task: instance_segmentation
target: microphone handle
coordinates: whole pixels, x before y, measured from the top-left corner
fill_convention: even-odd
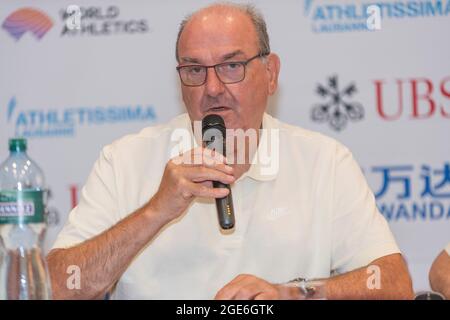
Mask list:
[[[235,224],[235,220],[234,211],[231,192],[230,186],[217,181],[213,181],[213,188],[225,188],[229,189],[229,193],[226,197],[220,198],[216,198],[216,204],[218,216],[219,223],[222,229],[229,229],[233,228]]]

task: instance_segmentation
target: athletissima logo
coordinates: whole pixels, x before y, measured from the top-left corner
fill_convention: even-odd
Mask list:
[[[19,109],[17,105],[17,99],[13,96],[8,103],[7,112],[7,121],[15,126],[15,136],[32,137],[67,136],[75,136],[77,127],[84,126],[88,126],[143,121],[154,121],[157,117],[153,105],[146,105],[105,106],[88,106],[64,108],[45,108]]]
[[[385,19],[403,21],[416,18],[426,18],[428,19],[446,17],[450,16],[450,0],[420,0],[412,1],[408,0],[400,1],[380,1],[376,2],[370,1],[303,0],[303,11],[305,16],[309,19],[312,33],[358,32],[372,31],[381,29],[381,21]]]

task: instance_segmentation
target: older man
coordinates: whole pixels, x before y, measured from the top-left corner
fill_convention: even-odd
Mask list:
[[[377,210],[373,196],[350,152],[336,141],[318,134],[282,123],[265,113],[268,97],[276,91],[280,64],[278,56],[270,52],[269,41],[264,20],[252,7],[218,3],[198,11],[181,23],[177,46],[177,56],[182,94],[188,113],[175,118],[167,124],[145,129],[140,134],[127,136],[104,148],[82,192],[80,203],[71,213],[48,258],[55,298],[97,298],[112,290],[114,298],[172,299],[264,299],[313,297],[334,299],[359,298],[412,298],[411,281],[405,264],[386,222]],[[176,144],[171,138],[176,130],[184,129],[192,133],[192,123],[209,114],[217,114],[223,117],[227,128],[257,131],[259,144],[257,153],[244,148],[249,157],[244,163],[229,164],[217,154],[206,152],[195,139],[191,148],[179,148],[180,157],[169,158]],[[229,191],[224,188],[212,188],[211,180],[231,185],[236,216],[236,228],[227,234],[219,232],[214,199],[224,197]],[[262,162],[249,162],[270,139],[270,135],[259,134],[261,129],[277,133],[279,145],[270,152],[269,157],[278,161],[277,170],[264,171]],[[81,269],[81,288],[72,290],[66,287],[66,268],[75,264]],[[194,164],[178,160],[199,153],[202,159],[215,160]],[[295,278],[290,285],[299,285],[304,296],[297,290],[287,290],[283,284]]]

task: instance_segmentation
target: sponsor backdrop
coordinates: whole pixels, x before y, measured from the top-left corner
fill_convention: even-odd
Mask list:
[[[377,1],[378,9],[366,14],[370,1],[264,0],[254,2],[266,16],[273,51],[280,55],[282,64],[279,92],[270,101],[269,112],[284,121],[332,136],[349,147],[360,164],[376,196],[379,209],[387,219],[407,259],[416,291],[428,289],[428,271],[432,261],[450,239],[450,41],[450,0],[434,1]],[[0,159],[8,157],[7,141],[10,136],[26,136],[29,140],[29,155],[43,167],[51,191],[49,225],[46,243],[47,251],[77,200],[78,194],[103,146],[124,135],[167,120],[185,111],[181,100],[174,51],[178,24],[186,14],[211,1],[113,1],[8,1],[0,0]],[[67,15],[67,7],[74,4],[80,6],[80,14]],[[71,29],[73,20],[80,18],[81,29]]]

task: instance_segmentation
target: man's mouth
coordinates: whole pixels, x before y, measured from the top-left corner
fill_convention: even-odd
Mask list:
[[[230,110],[230,108],[225,106],[216,106],[218,107],[213,107],[208,109],[207,112],[220,112]]]

